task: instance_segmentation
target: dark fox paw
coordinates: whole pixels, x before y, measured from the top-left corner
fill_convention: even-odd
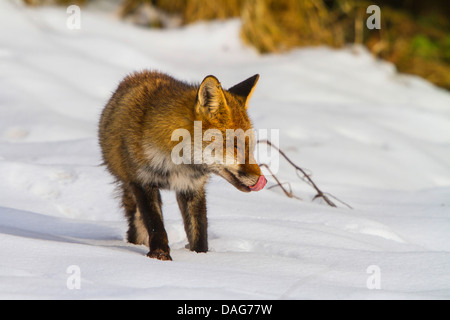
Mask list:
[[[172,259],[169,252],[164,251],[161,249],[156,249],[151,251],[146,255],[150,258],[152,258],[164,261],[172,261]]]

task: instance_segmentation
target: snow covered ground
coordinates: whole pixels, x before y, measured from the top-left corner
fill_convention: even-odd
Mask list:
[[[200,23],[185,28],[162,31],[139,28],[119,21],[113,14],[90,8],[82,10],[80,31],[66,28],[66,8],[24,8],[20,1],[0,1],[0,172],[0,298],[75,299],[370,299],[450,299],[450,94],[416,77],[399,75],[392,65],[376,60],[362,49],[307,48],[280,55],[260,56],[239,41],[239,21]],[[126,74],[144,68],[158,69],[183,80],[199,82],[208,74],[215,74],[227,88],[259,72],[261,79],[251,101],[249,112],[257,129],[280,129],[279,144],[292,160],[310,172],[318,186],[350,204],[353,210],[341,205],[336,209],[312,199],[314,193],[281,158],[278,176],[283,181],[289,181],[294,191],[303,201],[288,198],[277,188],[245,195],[220,178],[213,178],[208,187],[209,253],[198,254],[185,250],[186,237],[174,194],[163,192],[164,216],[174,262],[163,262],[146,258],[146,247],[127,244],[124,240],[127,225],[114,196],[113,181],[102,166],[96,137],[99,115],[111,93]],[[79,289],[72,289],[78,278],[81,282]]]

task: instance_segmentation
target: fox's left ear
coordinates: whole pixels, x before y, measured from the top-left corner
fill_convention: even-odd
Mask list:
[[[246,108],[247,107],[249,98],[250,98],[259,79],[259,74],[257,74],[253,76],[229,89],[228,91],[234,94],[243,98],[244,98],[245,103]]]
[[[206,114],[211,117],[214,117],[221,107],[226,107],[226,102],[222,88],[220,83],[218,79],[211,75],[205,78],[201,84],[198,93],[198,98],[197,112]]]

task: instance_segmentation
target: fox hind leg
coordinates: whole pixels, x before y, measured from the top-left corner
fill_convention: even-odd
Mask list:
[[[169,247],[167,234],[164,227],[161,208],[162,204],[160,193],[158,188],[136,184],[131,184],[131,189],[136,200],[137,208],[136,213],[139,212],[139,215],[135,214],[134,222],[139,221],[144,225],[147,232],[148,238],[148,245],[150,250],[147,256],[151,258],[155,258],[161,260],[172,260]]]
[[[122,186],[122,205],[125,211],[125,215],[128,221],[127,241],[130,243],[149,246],[149,235],[145,226],[143,219],[136,202],[134,194],[132,192],[131,187],[127,186]]]

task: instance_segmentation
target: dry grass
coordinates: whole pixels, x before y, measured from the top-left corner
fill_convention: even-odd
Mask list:
[[[185,9],[183,12],[184,21],[188,23],[200,20],[204,20],[223,19],[231,17],[236,17],[240,15],[240,11],[241,5],[243,1],[239,0],[217,0],[213,1],[197,0],[188,0]]]
[[[338,19],[336,15],[328,10],[322,1],[310,0],[299,1],[293,0],[286,0],[282,1],[272,0],[248,0],[243,8],[242,15],[242,37],[246,43],[253,45],[262,53],[271,52],[278,52],[301,46],[330,45],[335,47],[344,45],[345,42],[343,30],[338,23]],[[333,28],[331,26],[335,24]]]
[[[240,15],[240,8],[241,0],[217,0],[213,1],[197,0],[124,0],[122,8],[122,16],[125,16],[131,13],[142,5],[146,4],[150,4],[170,14],[176,14],[181,16],[184,23],[186,24],[201,20],[223,19]]]
[[[82,6],[86,4],[89,0],[23,0],[27,5],[32,6],[51,5],[57,5],[68,6],[73,4]]]

